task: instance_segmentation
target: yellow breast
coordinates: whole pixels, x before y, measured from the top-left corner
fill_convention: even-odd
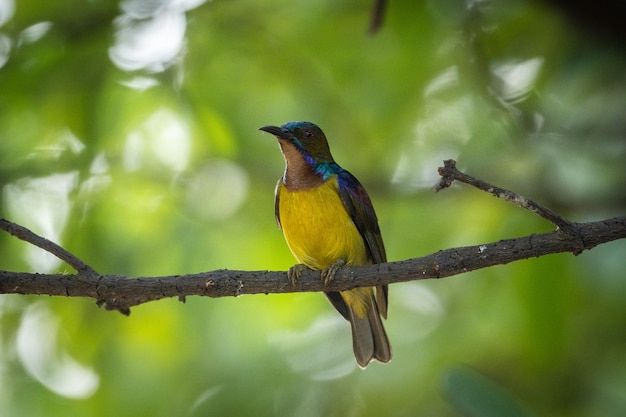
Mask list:
[[[359,265],[371,263],[368,257],[364,241],[343,205],[338,193],[338,186],[336,177],[332,177],[321,185],[312,189],[289,191],[281,181],[278,188],[280,224],[289,248],[298,261],[313,269],[325,269],[338,259],[342,259],[349,265]]]

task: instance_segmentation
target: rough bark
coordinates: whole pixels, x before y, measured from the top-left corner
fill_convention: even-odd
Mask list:
[[[556,231],[477,245],[447,249],[419,258],[366,266],[340,268],[331,283],[324,284],[319,271],[305,270],[295,284],[291,283],[285,271],[252,271],[220,270],[196,274],[137,278],[101,274],[61,247],[19,225],[0,218],[0,228],[57,256],[76,270],[77,274],[46,274],[0,271],[0,294],[32,294],[56,296],[93,298],[100,305],[129,315],[130,307],[164,298],[177,297],[182,301],[192,295],[213,297],[236,296],[246,294],[333,291],[339,291],[361,286],[372,286],[417,280],[448,277],[483,268],[556,253],[569,252],[575,255],[601,244],[626,237],[626,216],[586,223],[574,223],[520,195],[471,177],[456,170],[454,161],[450,160],[439,170],[442,179],[436,190],[444,189],[457,179],[513,203],[545,218],[558,226]]]

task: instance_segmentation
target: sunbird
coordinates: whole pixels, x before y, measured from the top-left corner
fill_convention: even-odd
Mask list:
[[[311,122],[288,122],[281,126],[264,126],[259,129],[276,136],[286,164],[284,174],[278,181],[275,192],[275,218],[293,255],[299,263],[288,271],[291,280],[297,279],[305,267],[315,270],[321,270],[327,284],[342,265],[363,265],[386,262],[386,254],[376,214],[366,190],[352,174],[338,165],[332,157],[326,137],[320,128]],[[359,366],[364,368],[374,359],[384,363],[389,362],[393,354],[380,316],[387,318],[388,294],[387,284],[374,287],[357,288],[347,291],[325,293],[330,302],[351,325],[354,355]]]

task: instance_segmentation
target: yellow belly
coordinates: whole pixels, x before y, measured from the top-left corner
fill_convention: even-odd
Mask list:
[[[325,269],[338,259],[343,259],[347,265],[361,265],[370,263],[363,239],[344,207],[337,191],[337,178],[331,178],[318,187],[306,190],[289,191],[281,182],[278,189],[279,197],[279,210],[281,227],[290,250],[299,262],[313,269]]]

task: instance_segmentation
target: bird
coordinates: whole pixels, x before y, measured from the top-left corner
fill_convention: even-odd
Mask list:
[[[285,161],[285,169],[275,188],[275,218],[291,252],[299,263],[289,270],[290,279],[295,282],[305,268],[321,271],[327,285],[341,266],[377,264],[386,262],[386,254],[376,214],[367,191],[354,176],[335,162],[323,131],[315,123],[300,121],[286,123],[281,126],[265,126],[258,129],[276,136]],[[364,370],[373,359],[386,364],[391,360],[392,350],[380,316],[387,319],[388,293],[387,284],[374,287],[359,287],[346,291],[324,293],[337,311],[350,323],[353,343],[353,349],[357,364]]]

